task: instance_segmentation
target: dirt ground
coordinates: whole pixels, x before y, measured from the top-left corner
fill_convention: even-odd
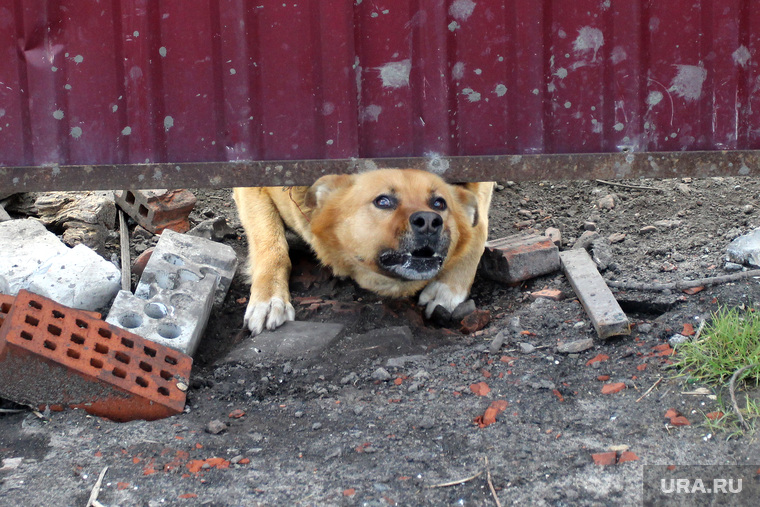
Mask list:
[[[340,339],[323,353],[292,360],[236,361],[228,355],[245,336],[240,331],[248,288],[240,275],[235,277],[224,305],[214,311],[196,357],[185,413],[160,421],[117,424],[76,411],[35,415],[28,411],[0,414],[0,505],[86,505],[101,471],[108,467],[96,499],[104,505],[432,505],[495,505],[494,492],[503,505],[639,505],[642,500],[642,474],[646,465],[760,465],[756,437],[714,432],[705,424],[705,414],[720,409],[719,399],[693,393],[697,386],[667,367],[672,359],[667,339],[698,325],[720,306],[760,302],[760,284],[754,278],[706,288],[698,292],[615,290],[616,296],[634,326],[631,335],[600,341],[565,277],[558,272],[511,287],[478,276],[471,294],[478,308],[490,311],[490,324],[471,335],[426,321],[412,300],[385,301],[323,271],[308,254],[295,252],[292,285],[299,320],[344,324]],[[622,181],[623,186],[597,182],[500,182],[490,214],[490,238],[555,227],[562,232],[562,249],[570,248],[587,228],[598,231],[595,251],[606,266],[605,279],[652,284],[725,275],[725,246],[734,238],[760,226],[760,181],[749,179],[715,178]],[[244,259],[245,241],[228,191],[197,191],[198,203],[190,219],[194,222],[224,216],[238,234],[225,239]],[[593,348],[577,353],[558,353],[557,343],[593,338]],[[567,297],[559,301],[531,298],[531,293],[544,288],[558,289]],[[595,464],[592,455],[617,450],[620,462],[605,466]],[[674,408],[691,424],[678,426],[664,416]],[[498,352],[488,351],[500,330],[508,337]],[[621,391],[603,395],[604,385],[623,383]],[[143,249],[147,244],[134,240],[131,248]],[[496,411],[495,422],[483,420]],[[116,240],[108,247],[118,253]]]

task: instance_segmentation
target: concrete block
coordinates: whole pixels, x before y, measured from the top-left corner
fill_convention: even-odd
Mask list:
[[[48,263],[53,257],[66,253],[69,249],[59,240],[57,236],[48,231],[43,224],[34,219],[23,219],[0,223],[0,278],[4,279],[6,287],[5,292],[11,295],[16,295],[20,289],[27,288],[29,278]],[[0,280],[0,285],[4,284]]]
[[[215,305],[223,302],[237,268],[238,260],[235,251],[230,247],[207,239],[180,234],[172,230],[165,230],[161,235],[157,244],[146,266],[144,273],[150,271],[157,273],[178,273],[183,269],[192,271],[202,278],[207,272],[212,271],[219,275],[220,281],[215,293]],[[145,288],[138,284],[135,294],[140,295]]]
[[[580,249],[576,249],[559,253],[563,270],[565,274],[591,320],[600,338],[605,339],[613,336],[630,334],[630,325],[628,319],[597,269],[596,265],[586,250]]]
[[[54,409],[81,408],[92,414],[118,421],[139,419],[154,420],[183,412],[192,363],[190,357],[144,339],[117,327],[91,318],[87,313],[69,308],[43,297],[21,290],[0,331],[0,395],[15,402],[42,408],[48,406]]]
[[[76,309],[95,311],[107,308],[120,289],[120,270],[84,244],[80,244],[54,257],[38,269],[28,280],[27,288],[30,291]]]
[[[560,270],[559,250],[550,237],[537,235],[514,235],[486,242],[484,254],[481,259],[479,268],[482,274],[495,280],[505,283],[516,283]]]
[[[344,329],[343,324],[310,322],[304,321],[290,321],[273,331],[266,331],[251,339],[246,339],[228,354],[221,362],[230,363],[256,364],[266,359],[312,359],[317,357],[321,352],[334,343]]]
[[[154,189],[156,190],[131,190],[115,191],[116,204],[143,227],[153,233],[159,233],[166,229],[170,229],[182,233],[190,230],[188,217],[195,205],[197,199],[190,191],[182,189],[178,190]]]
[[[127,291],[119,292],[105,321],[124,328],[148,339],[192,356],[197,349],[215,300],[221,302],[224,298],[237,266],[237,257],[231,247],[200,238],[187,236],[167,229],[162,234],[143,271],[134,295]]]

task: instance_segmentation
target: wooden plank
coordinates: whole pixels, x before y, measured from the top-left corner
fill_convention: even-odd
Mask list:
[[[586,251],[582,249],[559,252],[563,271],[590,318],[600,338],[605,339],[613,336],[630,334],[630,325],[627,317],[617,302],[614,296],[599,273],[594,262]]]

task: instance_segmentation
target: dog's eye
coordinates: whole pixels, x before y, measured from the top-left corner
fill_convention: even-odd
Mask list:
[[[393,197],[386,195],[381,195],[376,197],[373,202],[376,207],[380,209],[393,209],[397,203]]]
[[[445,200],[441,197],[437,197],[432,200],[431,205],[432,208],[438,211],[443,211],[447,209],[447,204]]]

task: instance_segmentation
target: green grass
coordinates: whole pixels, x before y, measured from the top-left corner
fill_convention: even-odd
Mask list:
[[[674,366],[686,371],[692,378],[705,383],[726,384],[734,373],[742,367],[753,364],[760,365],[760,312],[733,307],[719,309],[705,326],[698,340],[684,343],[677,346]],[[760,367],[745,371],[742,377],[745,382],[754,382],[756,388],[760,383]]]
[[[757,388],[760,384],[760,311],[756,311],[752,308],[725,307],[718,310],[704,327],[698,339],[677,346],[673,366],[680,370],[682,375],[687,375],[689,383],[695,382],[714,386],[717,392],[723,391],[726,395],[719,399],[718,410],[726,414],[721,419],[712,421],[706,418],[706,426],[714,431],[721,430],[730,433],[729,438],[743,434],[747,429],[751,433],[760,428],[760,404],[750,396],[738,396],[740,388]],[[756,365],[744,371],[736,381],[737,402],[748,428],[742,427],[733,409],[727,392],[731,377],[737,370],[750,365]]]

